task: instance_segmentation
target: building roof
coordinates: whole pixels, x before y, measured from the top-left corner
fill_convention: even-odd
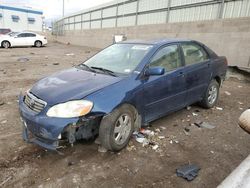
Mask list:
[[[31,9],[25,8],[15,7],[3,5],[0,5],[0,9],[10,10],[14,11],[23,12],[27,13],[38,14],[42,15],[44,13],[42,11]]]

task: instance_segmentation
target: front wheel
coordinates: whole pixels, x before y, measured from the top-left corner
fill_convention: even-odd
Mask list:
[[[10,47],[10,43],[7,41],[3,41],[2,43],[2,47],[6,49]]]
[[[105,117],[103,119],[101,122],[99,131],[99,135],[102,146],[111,151],[119,151],[125,147],[128,143],[134,129],[134,116],[133,112],[129,106],[125,105],[121,107],[116,109],[111,113]]]
[[[202,101],[201,100],[201,105],[206,108],[210,108],[214,107],[217,102],[219,95],[219,85],[217,81],[216,80],[212,80],[209,85],[206,92],[204,97]]]

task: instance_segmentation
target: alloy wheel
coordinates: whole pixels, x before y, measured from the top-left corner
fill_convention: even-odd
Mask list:
[[[37,47],[41,47],[42,46],[41,42],[37,41],[35,45]]]
[[[132,126],[131,117],[127,114],[122,114],[118,119],[116,122],[114,129],[114,133],[113,136],[116,143],[116,144],[121,145],[125,142],[126,142],[127,139],[130,134],[130,133]]]
[[[3,47],[7,49],[8,47],[9,49],[10,44],[9,46],[9,42],[3,42]]]
[[[212,104],[210,105],[214,104],[214,103],[216,100],[218,95],[218,91],[216,87],[215,86],[211,86],[209,89],[208,96],[208,100],[209,104]]]

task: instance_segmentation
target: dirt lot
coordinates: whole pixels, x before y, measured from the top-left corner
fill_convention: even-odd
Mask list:
[[[144,147],[132,139],[129,147],[118,153],[98,153],[98,146],[91,141],[78,143],[73,147],[63,149],[64,155],[45,151],[37,146],[24,143],[21,137],[21,124],[18,112],[17,97],[20,91],[24,91],[31,87],[37,80],[52,73],[69,67],[80,62],[95,53],[97,49],[52,43],[44,48],[28,48],[0,49],[0,102],[0,154],[0,187],[101,187],[202,187],[216,187],[250,152],[250,136],[238,127],[237,122],[239,115],[246,109],[250,107],[250,83],[235,80],[228,80],[224,83],[217,106],[223,108],[223,110],[214,109],[206,110],[194,105],[189,110],[184,109],[152,123],[151,130],[160,129],[158,135],[166,137],[158,141],[159,148],[155,151],[150,147]],[[177,167],[189,163],[198,164],[201,168],[198,176],[193,182],[188,182],[176,176],[175,171]],[[199,128],[195,125],[189,126],[189,123],[204,121],[216,126],[214,129]],[[29,58],[27,62],[23,59],[17,61],[21,57]],[[192,116],[194,111],[198,116]],[[186,127],[189,132],[183,132]]]

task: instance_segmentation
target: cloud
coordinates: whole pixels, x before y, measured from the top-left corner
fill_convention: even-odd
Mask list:
[[[12,6],[31,7],[35,9],[37,9],[42,10],[46,19],[50,20],[57,19],[61,17],[62,17],[62,4],[63,0],[1,0],[1,4],[4,4]],[[73,13],[79,11],[95,6],[112,1],[113,0],[64,0],[65,2],[65,15],[68,15]]]

